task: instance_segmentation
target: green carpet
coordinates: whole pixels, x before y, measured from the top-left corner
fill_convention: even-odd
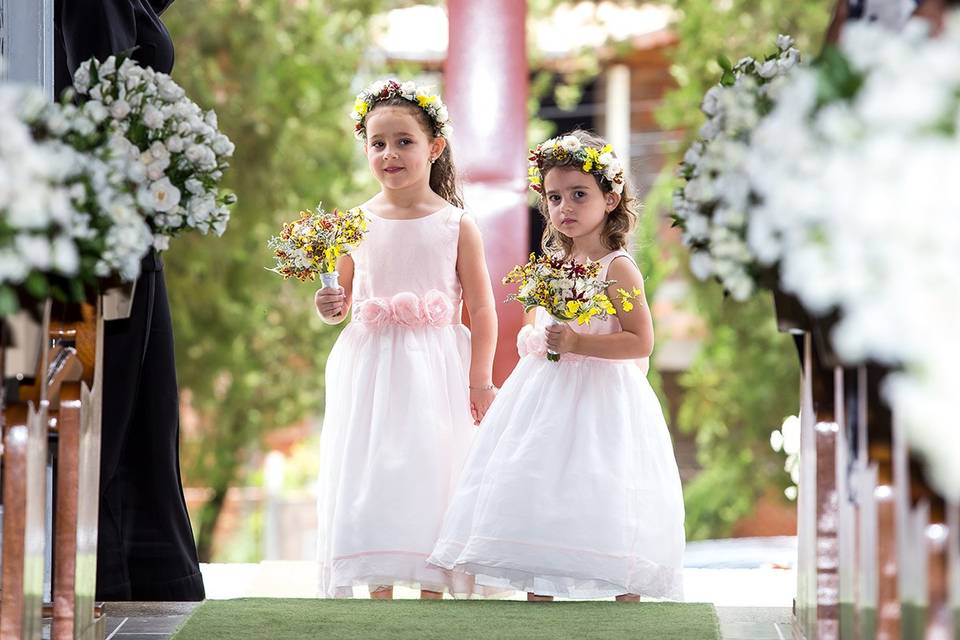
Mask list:
[[[392,601],[293,599],[239,599],[222,601],[208,601],[201,605],[174,636],[174,640],[238,640],[251,639],[292,640],[296,639],[361,640],[450,640],[556,640],[564,638],[613,640],[642,638],[658,640],[720,640],[718,618],[711,604],[584,602],[531,603],[517,601],[426,601],[406,600]]]

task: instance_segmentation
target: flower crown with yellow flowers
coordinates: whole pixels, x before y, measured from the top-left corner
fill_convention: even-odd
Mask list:
[[[375,103],[393,98],[401,98],[408,101],[422,109],[429,117],[433,126],[433,132],[436,137],[449,138],[452,133],[448,112],[439,95],[430,93],[426,87],[422,87],[411,81],[401,83],[394,79],[387,79],[373,82],[357,95],[351,116],[355,123],[355,136],[361,140],[365,139],[365,123],[367,115]]]
[[[599,148],[584,144],[576,136],[569,135],[549,139],[532,150],[529,159],[528,177],[531,189],[542,195],[543,191],[543,168],[545,160],[552,159],[562,162],[571,160],[585,173],[593,174],[609,183],[610,190],[618,194],[622,193],[624,186],[624,173],[620,161],[614,154],[609,144]]]

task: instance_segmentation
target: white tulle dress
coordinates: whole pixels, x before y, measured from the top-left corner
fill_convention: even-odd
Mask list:
[[[351,597],[354,587],[402,584],[431,590],[470,593],[473,580],[427,563],[457,478],[477,430],[468,410],[469,331],[461,322],[461,290],[456,270],[457,250],[462,210],[450,205],[428,216],[410,220],[385,219],[367,212],[369,227],[366,238],[354,253],[353,316],[330,353],[326,370],[326,405],[322,431],[318,507],[318,551],[321,596]]]
[[[525,328],[517,340],[522,358],[487,413],[460,480],[430,561],[440,567],[475,576],[476,584],[571,598],[597,598],[629,593],[660,598],[682,599],[682,559],[685,542],[683,497],[672,443],[658,399],[637,362],[563,354],[559,363],[546,360],[543,330],[548,317],[539,308],[535,326]],[[620,331],[619,322],[613,318],[573,329],[582,333],[605,334]],[[603,258],[603,278],[613,259],[630,254],[620,250]]]

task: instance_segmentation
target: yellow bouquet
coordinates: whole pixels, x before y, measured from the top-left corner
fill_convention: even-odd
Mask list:
[[[602,268],[601,263],[589,261],[583,263],[544,256],[538,258],[531,253],[529,262],[514,268],[503,279],[503,284],[520,284],[518,292],[510,295],[507,299],[520,302],[526,311],[538,307],[545,309],[554,324],[576,320],[579,325],[588,324],[593,319],[606,320],[609,316],[616,315],[617,311],[606,294],[607,288],[615,282],[602,280],[598,277]],[[623,299],[623,309],[628,312],[632,307],[628,299],[634,297],[622,289],[618,291]],[[558,362],[560,355],[553,352],[548,352],[548,359]]]
[[[367,228],[367,222],[361,209],[340,210],[335,208],[328,213],[319,204],[313,212],[301,211],[299,219],[283,225],[280,235],[270,238],[267,245],[274,250],[276,266],[270,270],[286,278],[293,277],[303,281],[313,281],[319,273],[324,287],[332,287],[337,285],[336,261],[339,256],[349,254],[362,240]]]

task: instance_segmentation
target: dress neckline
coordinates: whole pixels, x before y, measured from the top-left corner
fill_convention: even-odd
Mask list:
[[[387,218],[379,215],[370,210],[364,205],[360,205],[359,208],[365,213],[375,218],[382,220],[402,222],[412,222],[427,219],[435,216],[452,206],[449,202],[439,209],[431,213],[414,218]]]

